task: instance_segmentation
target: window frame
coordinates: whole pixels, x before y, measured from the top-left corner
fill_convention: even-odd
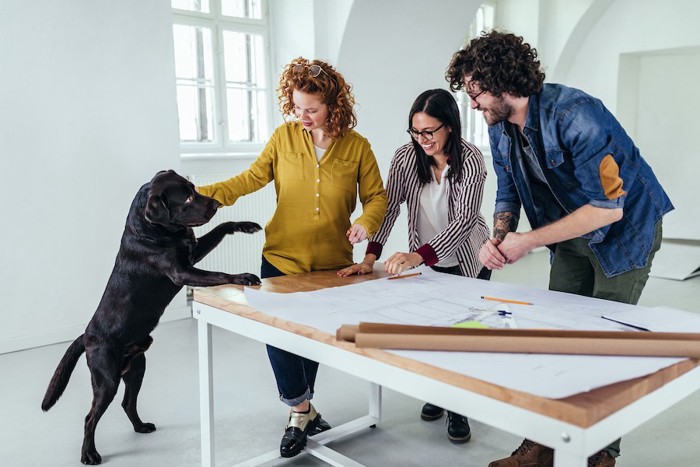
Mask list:
[[[272,57],[269,4],[269,0],[261,0],[261,19],[231,17],[221,14],[221,0],[210,0],[210,13],[177,9],[171,6],[173,26],[178,25],[207,28],[212,31],[212,55],[213,70],[212,115],[213,140],[209,142],[195,142],[183,141],[178,137],[180,153],[187,156],[204,156],[237,155],[248,156],[261,152],[273,129],[273,117],[276,107],[271,71]],[[261,141],[253,142],[229,142],[227,90],[224,50],[224,31],[229,31],[261,35],[263,43],[263,64],[265,75],[264,90],[266,94],[266,117],[267,134],[263,136]],[[177,88],[177,76],[174,77]]]
[[[460,116],[462,127],[462,136],[466,141],[475,145],[482,153],[485,157],[490,157],[491,151],[488,135],[488,127],[479,111],[471,108],[471,100],[464,89],[456,93],[455,97],[460,111]],[[496,0],[489,0],[481,2],[470,24],[468,34],[465,42],[465,46],[474,38],[479,36],[482,31],[495,28],[497,24],[497,17],[498,9]],[[485,25],[485,29],[479,30],[476,29],[476,19],[478,14],[482,12],[486,8],[492,9],[492,25]],[[479,139],[484,141],[484,144],[477,141],[474,125],[477,119],[481,119],[482,123],[482,130]]]

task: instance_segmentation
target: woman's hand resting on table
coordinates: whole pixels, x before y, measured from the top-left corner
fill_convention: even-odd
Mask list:
[[[342,269],[337,272],[337,275],[342,276],[360,275],[372,273],[374,264],[376,260],[376,256],[373,254],[366,254],[363,262],[354,264],[348,267]]]
[[[424,262],[422,256],[415,252],[409,253],[397,252],[387,259],[384,263],[387,272],[392,275],[397,275],[404,271],[418,266]]]

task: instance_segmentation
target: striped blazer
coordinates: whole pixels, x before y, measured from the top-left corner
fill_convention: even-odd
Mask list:
[[[441,259],[456,253],[460,270],[465,277],[476,277],[483,267],[478,258],[479,249],[489,238],[489,229],[480,211],[486,174],[483,156],[477,147],[462,140],[463,173],[462,180],[458,182],[451,181],[448,187],[448,226],[441,232],[424,245],[419,244],[417,223],[422,186],[418,178],[415,150],[412,143],[405,144],[396,151],[391,162],[386,187],[388,206],[386,216],[380,228],[370,239],[366,252],[374,254],[379,258],[396,220],[400,213],[400,205],[405,202],[408,210],[409,248],[422,256],[426,265],[431,266],[435,264]]]

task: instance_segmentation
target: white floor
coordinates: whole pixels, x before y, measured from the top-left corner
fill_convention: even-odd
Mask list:
[[[158,430],[150,434],[134,433],[120,406],[122,391],[98,425],[96,443],[105,465],[112,466],[199,466],[199,424],[196,321],[188,319],[161,324],[154,333],[155,342],[147,354],[148,367],[139,405],[142,418],[157,425]],[[89,375],[83,358],[79,363],[64,396],[50,412],[42,413],[40,405],[47,382],[68,344],[58,344],[0,356],[0,467],[79,466],[83,420],[91,401]],[[218,330],[214,330],[215,411],[217,432],[217,466],[230,465],[277,448],[286,420],[287,409],[278,399],[263,344]],[[472,420],[472,440],[464,445],[453,445],[447,441],[444,418],[431,424],[418,419],[422,402],[391,391],[385,391],[384,406],[385,420],[378,427],[332,444],[335,449],[368,466],[486,466],[489,461],[509,454],[520,442],[519,438]],[[696,422],[700,417],[700,394],[696,394],[624,437],[618,466],[696,466],[700,455],[699,435]],[[332,425],[338,425],[366,413],[366,383],[327,367],[320,367],[315,406]],[[677,282],[651,278],[642,298],[641,305],[663,305],[699,312],[700,278]],[[505,271],[494,274],[494,280],[546,288],[547,278],[546,252],[531,254]],[[324,464],[303,454],[289,461],[272,462],[268,465],[320,466]]]

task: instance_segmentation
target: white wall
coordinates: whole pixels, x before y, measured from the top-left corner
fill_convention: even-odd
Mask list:
[[[528,43],[536,47],[539,45],[538,43],[540,19],[540,8],[541,0],[499,0],[497,4],[496,19],[496,29],[510,32],[524,37]]]
[[[696,92],[700,73],[700,47],[694,47],[635,54],[630,59],[637,61],[637,79],[628,85],[621,80],[620,95],[625,91],[633,93],[635,98],[628,101],[627,105],[634,118],[634,123],[628,127],[638,147],[642,148],[644,156],[653,167],[656,174],[664,183],[664,187],[677,208],[664,219],[664,237],[700,240],[700,192],[690,188],[696,186],[700,153],[696,139],[699,126],[695,117],[700,106],[700,93]]]
[[[173,77],[172,26],[169,0],[148,1],[42,0],[0,0],[0,148],[2,211],[0,285],[3,309],[0,331],[0,353],[74,338],[80,334],[97,306],[115,258],[128,208],[136,191],[160,169],[179,167],[177,115]]]
[[[149,1],[41,0],[0,0],[0,72],[4,78],[0,93],[0,168],[5,177],[1,190],[4,199],[0,283],[5,309],[0,334],[0,352],[72,338],[82,329],[96,307],[112,267],[128,206],[137,188],[161,168],[178,168],[184,173],[237,173],[249,166],[251,159],[179,162],[173,69],[170,8],[168,0]],[[452,53],[461,46],[480,0],[446,0],[429,5],[419,0],[335,0],[273,0],[273,84],[283,65],[299,55],[330,60],[353,85],[358,104],[359,132],[370,139],[385,177],[394,149],[409,140],[405,133],[407,114],[413,99],[425,89],[448,86],[442,76]],[[644,101],[620,96],[619,69],[625,57],[640,61],[650,53],[699,46],[700,39],[695,19],[700,17],[700,4],[692,0],[677,0],[666,5],[650,0],[500,0],[499,26],[522,35],[537,48],[551,80],[579,87],[600,98],[624,120],[633,111],[616,107]],[[655,165],[681,160],[686,173],[695,173],[698,159],[682,138],[660,137],[647,143],[648,131],[636,138],[645,156]],[[669,102],[667,108],[656,111],[679,121],[693,122],[692,109]],[[399,219],[386,251],[407,248],[405,219]],[[490,218],[495,187],[489,174],[483,212]],[[647,74],[629,82],[658,87],[663,78]],[[668,73],[698,73],[675,66],[673,60],[663,65]],[[652,160],[655,144],[668,148],[658,163]],[[657,96],[659,104],[669,96],[640,88],[641,97]],[[654,58],[637,66],[645,70],[658,68],[661,59]],[[365,244],[355,250],[360,258]]]
[[[700,218],[700,197],[687,188],[692,185],[692,175],[700,168],[691,129],[700,100],[696,87],[700,41],[696,20],[700,15],[700,3],[688,0],[661,3],[650,0],[500,0],[499,5],[498,26],[519,34],[536,47],[550,82],[558,82],[579,88],[601,99],[618,118],[652,167],[676,205],[676,210],[664,218],[664,237],[700,240],[700,224],[687,220]]]
[[[426,89],[449,87],[443,76],[453,53],[464,44],[471,22],[480,2],[476,0],[445,0],[428,4],[420,0],[355,0],[350,12],[338,59],[338,67],[353,86],[356,99],[359,105],[357,131],[370,141],[385,180],[391,158],[398,147],[410,140],[406,132],[410,107],[417,96]],[[408,245],[406,220],[403,216],[397,220],[383,258],[396,251],[406,251]],[[366,243],[354,249],[356,259],[362,258]]]
[[[697,24],[700,13],[700,3],[692,0],[679,0],[662,4],[652,0],[616,0],[603,12],[571,59],[571,66],[562,72],[563,81],[601,98],[612,112],[618,114],[641,151],[671,195],[677,208],[664,219],[664,236],[668,238],[682,238],[700,240],[700,206],[696,203],[692,181],[688,176],[700,170],[700,159],[697,155],[697,145],[693,139],[699,99],[697,89],[698,64],[697,49],[700,45],[700,34]],[[634,21],[630,20],[630,11],[634,11]]]
[[[316,36],[315,47],[315,56],[316,58],[328,61],[333,64],[338,63],[338,58],[350,12],[355,0],[335,0],[333,1],[316,1],[314,6],[315,32]]]

